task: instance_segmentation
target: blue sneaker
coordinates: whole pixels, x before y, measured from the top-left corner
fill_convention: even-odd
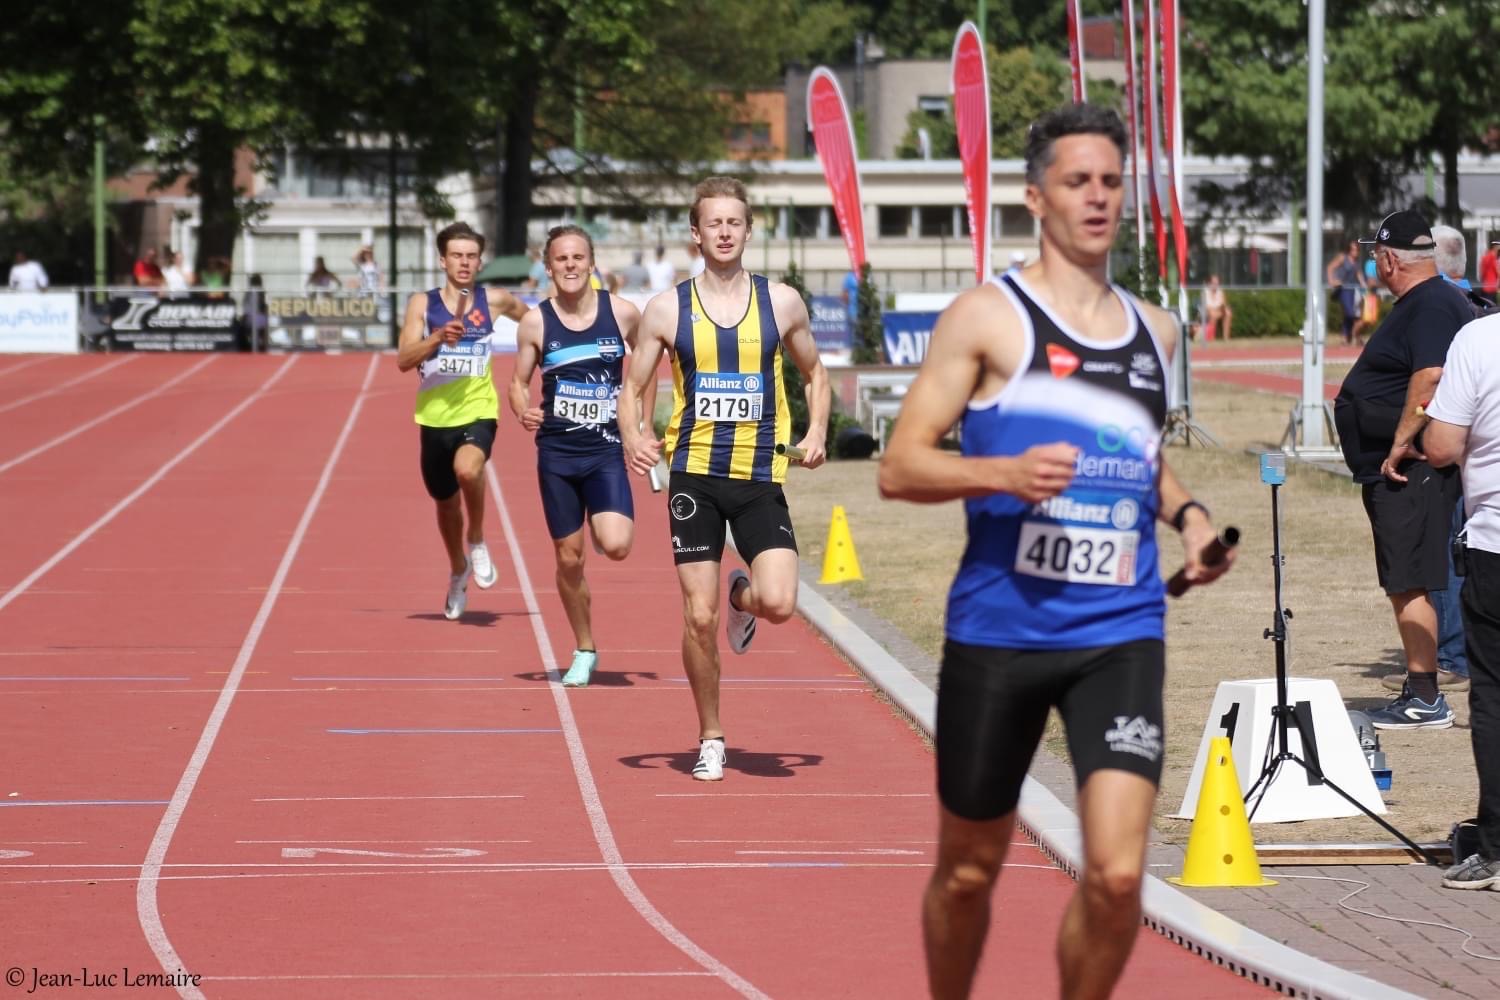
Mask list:
[[[598,663],[598,655],[596,651],[575,650],[571,664],[569,669],[563,678],[562,683],[564,687],[583,687],[588,685],[592,674]]]
[[[1384,708],[1371,711],[1367,713],[1375,729],[1398,730],[1429,728],[1449,728],[1453,726],[1455,716],[1441,691],[1437,696],[1435,702],[1427,703],[1415,697],[1408,689]]]

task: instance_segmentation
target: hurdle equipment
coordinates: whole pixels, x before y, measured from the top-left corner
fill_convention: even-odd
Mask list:
[[[1221,736],[1212,738],[1181,876],[1167,879],[1171,883],[1187,887],[1257,887],[1277,884],[1262,875],[1232,758],[1230,739]]]
[[[844,508],[837,504],[833,510],[826,543],[822,573],[818,583],[829,584],[864,579],[862,573],[853,541],[850,533]]]

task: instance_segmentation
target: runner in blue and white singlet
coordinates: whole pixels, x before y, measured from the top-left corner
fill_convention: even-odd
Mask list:
[[[559,456],[592,456],[606,453],[619,456],[621,452],[616,410],[625,353],[624,341],[614,316],[610,293],[596,289],[598,303],[595,321],[587,330],[574,331],[562,323],[551,300],[539,304],[542,327],[542,351],[541,356],[543,421],[536,435],[538,449]]]
[[[1026,206],[1039,225],[1038,260],[959,294],[940,316],[881,461],[879,482],[883,495],[927,503],[964,499],[969,541],[948,596],[945,642],[938,676],[935,737],[940,818],[935,862],[922,904],[929,985],[934,996],[969,996],[980,955],[988,900],[1013,838],[1020,792],[1053,710],[1061,717],[1075,777],[1083,869],[1053,950],[1064,995],[1108,996],[1117,982],[1139,929],[1147,843],[1165,749],[1164,597],[1155,539],[1159,520],[1179,531],[1188,585],[1209,583],[1229,568],[1234,555],[1204,563],[1215,534],[1205,506],[1193,500],[1160,452],[1168,373],[1180,333],[1173,317],[1110,286],[1106,273],[1124,202],[1126,131],[1115,111],[1079,102],[1042,115],[1026,132]],[[942,446],[956,424],[962,438],[958,455]]]
[[[1022,366],[995,399],[970,402],[961,419],[961,445],[964,456],[1016,455],[1037,444],[1066,441],[1079,449],[1076,474],[1064,493],[1032,504],[1002,493],[966,499],[968,546],[949,594],[947,637],[969,644],[1028,649],[1074,649],[1163,637],[1164,598],[1155,541],[1159,439],[1167,407],[1164,353],[1131,298],[1117,290],[1128,317],[1127,332],[1110,345],[1078,338],[1029,293],[1015,272],[991,280],[1003,291],[1022,320],[1027,340]],[[1018,606],[1031,609],[1025,616],[1013,613]]]

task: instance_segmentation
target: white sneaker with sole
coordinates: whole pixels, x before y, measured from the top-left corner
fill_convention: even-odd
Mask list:
[[[728,578],[728,597],[726,603],[726,637],[731,650],[737,654],[743,654],[748,648],[755,634],[756,619],[751,613],[735,608],[733,597],[741,580],[748,584],[748,575],[743,569],[734,569]]]
[[[468,548],[468,557],[474,581],[481,589],[488,589],[494,585],[497,579],[497,573],[486,544],[482,542],[470,544]]]
[[[723,779],[723,771],[726,755],[724,739],[720,737],[700,740],[700,754],[692,773],[694,778],[701,781],[718,781]]]
[[[466,607],[467,596],[466,594],[468,581],[471,573],[471,567],[466,561],[466,566],[461,573],[451,576],[444,608],[444,616],[449,620],[457,620],[463,613]]]

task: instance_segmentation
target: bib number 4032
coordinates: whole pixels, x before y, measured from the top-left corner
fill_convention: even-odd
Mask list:
[[[1021,528],[1015,566],[1016,572],[1030,576],[1067,582],[1109,586],[1126,586],[1135,583],[1135,567],[1138,532],[1090,528],[1047,522],[1025,522]]]

